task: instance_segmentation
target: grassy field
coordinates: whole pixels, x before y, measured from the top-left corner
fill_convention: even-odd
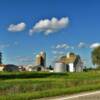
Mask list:
[[[99,90],[100,88],[100,71],[93,71],[89,72],[73,73],[55,73],[37,72],[16,72],[10,73],[12,72],[0,72],[0,100],[34,100],[45,97],[61,95],[70,94],[86,91],[90,91]]]

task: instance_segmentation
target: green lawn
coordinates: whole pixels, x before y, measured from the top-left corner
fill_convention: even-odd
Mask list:
[[[0,72],[0,100],[32,100],[44,97],[54,96],[67,94],[71,94],[86,91],[90,91],[99,90],[100,88],[100,71],[92,71],[90,72],[72,73],[55,73],[37,72],[12,72],[14,73],[8,72]]]

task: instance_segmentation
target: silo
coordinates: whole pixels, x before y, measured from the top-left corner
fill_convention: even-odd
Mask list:
[[[54,68],[54,72],[66,72],[66,64],[60,62],[56,62]]]
[[[36,65],[41,65],[41,56],[40,55],[36,55]]]
[[[42,58],[42,63],[41,61],[42,65],[42,66],[46,67],[46,53],[42,51],[41,50],[40,55]]]
[[[68,58],[70,57],[70,53],[68,52],[66,55],[67,59]]]

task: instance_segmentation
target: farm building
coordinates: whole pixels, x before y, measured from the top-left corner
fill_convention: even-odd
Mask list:
[[[26,69],[24,70],[29,71],[45,71],[45,70],[44,66],[38,65],[28,65],[23,67]]]
[[[69,53],[65,56],[62,56],[59,60],[58,62],[63,64],[63,67],[65,63],[66,67],[66,71],[69,72],[79,72],[83,71],[84,65],[83,67],[83,63],[80,56],[78,55],[73,54],[75,53]],[[57,67],[57,66],[56,65],[56,67]],[[59,66],[58,65],[58,67],[59,67]]]
[[[11,64],[7,64],[7,66],[6,64],[3,70],[4,71],[9,71],[10,72],[15,71],[19,71],[19,66]]]
[[[5,66],[4,64],[0,64],[0,71],[4,71],[2,70],[6,67]]]

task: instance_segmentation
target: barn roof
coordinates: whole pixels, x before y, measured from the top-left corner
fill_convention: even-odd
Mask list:
[[[70,57],[64,56],[62,56],[59,61],[60,62],[67,64],[71,63],[75,63],[77,60],[78,55],[76,55],[73,53],[74,54],[70,53],[69,56]]]

